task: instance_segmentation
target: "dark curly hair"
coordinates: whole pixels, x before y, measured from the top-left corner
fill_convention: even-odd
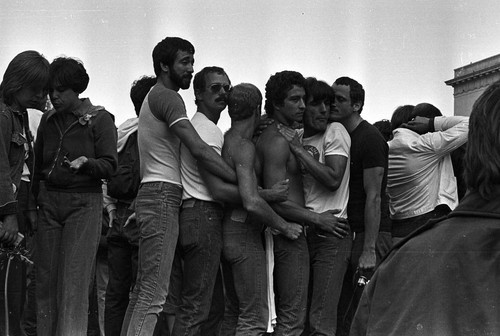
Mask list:
[[[89,77],[85,68],[82,62],[74,58],[64,57],[60,57],[55,59],[50,65],[50,85],[53,86],[56,82],[58,86],[71,89],[75,92],[79,94],[85,91],[89,82]]]
[[[130,93],[130,97],[134,105],[135,111],[137,116],[139,116],[140,110],[143,102],[146,96],[150,90],[157,82],[157,78],[153,76],[144,76],[134,81],[131,87]]]
[[[304,88],[305,86],[305,79],[300,73],[293,71],[283,71],[275,74],[270,77],[266,84],[265,91],[265,110],[268,115],[272,117],[274,113],[274,104],[279,106],[283,104],[289,90],[295,85]]]

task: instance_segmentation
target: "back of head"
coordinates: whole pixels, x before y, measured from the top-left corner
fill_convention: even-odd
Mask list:
[[[308,77],[305,81],[306,102],[312,98],[314,102],[315,101],[324,101],[333,102],[334,98],[334,93],[333,88],[323,81],[318,80],[313,77]]]
[[[390,124],[391,124],[392,131],[393,130],[400,127],[403,124],[409,122],[412,118],[412,114],[414,109],[414,105],[402,105],[404,106],[399,106],[393,113]]]
[[[488,87],[485,91],[476,101],[473,106],[469,122],[469,132],[466,152],[465,157],[465,178],[468,189],[478,191],[483,198],[490,199],[498,189],[500,182],[500,81],[498,81]]]
[[[272,117],[274,113],[274,105],[281,105],[283,104],[288,92],[294,85],[300,87],[305,87],[305,79],[300,73],[293,71],[283,71],[275,74],[271,76],[266,84],[265,93],[265,109],[267,114]]]
[[[50,65],[50,84],[52,87],[56,82],[58,86],[71,89],[75,92],[79,94],[85,91],[89,82],[89,77],[82,62],[74,58],[64,57],[58,57]]]
[[[143,102],[150,89],[155,85],[157,81],[156,77],[152,76],[144,76],[139,79],[134,81],[131,88],[130,93],[130,97],[134,105],[135,111],[137,116],[139,116],[140,110]]]
[[[169,67],[172,67],[176,59],[177,51],[183,51],[188,52],[194,55],[195,51],[194,46],[188,41],[178,37],[166,37],[155,46],[152,53],[154,71],[157,77],[159,77],[161,73],[161,63]]]
[[[391,123],[389,120],[385,119],[378,121],[373,124],[379,131],[382,135],[386,141],[388,141],[392,139],[392,130]]]
[[[334,84],[339,85],[349,86],[350,88],[350,94],[351,104],[359,103],[360,104],[360,108],[357,113],[361,113],[363,109],[365,98],[365,91],[363,87],[360,83],[353,79],[348,77],[341,77],[337,79],[336,79],[334,83]]]
[[[256,110],[260,111],[260,106],[262,103],[262,95],[260,91],[257,87],[252,84],[246,83],[242,83],[233,87],[233,88],[228,97],[228,113],[232,121],[238,121],[247,119],[251,117],[255,114]]]
[[[230,85],[231,83],[229,79],[229,78],[223,68],[215,66],[210,66],[202,69],[202,70],[195,74],[193,81],[193,88],[195,92],[204,92],[206,88],[207,82],[207,75],[211,73],[215,73],[221,75],[225,75],[228,79]],[[195,103],[198,104],[198,102],[196,98],[195,99]]]
[[[47,90],[49,85],[49,63],[45,57],[36,51],[30,50],[19,53],[14,57],[8,65],[3,77],[2,83],[0,85],[0,96],[7,105],[12,105],[15,94],[24,87],[39,88]]]
[[[414,118],[418,116],[420,117],[431,118],[437,117],[442,115],[441,111],[438,108],[431,104],[427,103],[421,103],[419,104],[418,104],[414,107],[413,112],[411,118]]]

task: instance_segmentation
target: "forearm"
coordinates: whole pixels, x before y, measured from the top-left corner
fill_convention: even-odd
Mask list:
[[[318,214],[308,210],[305,208],[300,206],[296,203],[292,201],[288,200],[287,201],[278,203],[271,204],[271,206],[277,214],[286,219],[290,221],[305,225],[315,225],[318,221]]]
[[[340,169],[336,172],[334,168],[320,162],[316,159],[303,148],[296,146],[291,146],[293,152],[302,164],[311,175],[314,179],[326,187],[331,191],[337,190],[342,180],[343,174]]]
[[[367,195],[365,206],[364,222],[365,236],[363,246],[363,251],[375,252],[375,248],[376,242],[378,235],[380,223],[380,197],[376,196],[370,197]]]
[[[208,172],[228,182],[237,183],[237,180],[235,172],[213,149],[209,147],[209,150],[202,150],[197,153],[192,153],[194,157],[198,160],[198,164],[202,165]]]

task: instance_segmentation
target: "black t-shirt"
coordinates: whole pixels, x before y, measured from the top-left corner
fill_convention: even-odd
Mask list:
[[[351,138],[351,153],[350,180],[349,187],[350,193],[348,205],[348,218],[352,231],[357,232],[364,232],[364,213],[366,197],[363,182],[363,170],[369,168],[380,167],[384,167],[384,174],[381,189],[381,218],[379,231],[387,232],[391,232],[391,225],[386,190],[388,162],[388,145],[378,130],[366,121],[362,121],[354,131],[350,134]]]

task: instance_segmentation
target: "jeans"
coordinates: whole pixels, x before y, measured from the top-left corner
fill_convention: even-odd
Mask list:
[[[8,259],[4,254],[0,258],[0,335],[23,335],[22,330],[22,325],[21,316],[22,318],[26,294],[26,283],[27,269],[26,264],[17,257],[11,259],[9,268],[8,277],[7,292],[5,292],[5,284]],[[19,227],[19,232],[25,235],[26,239],[21,242],[21,246],[26,247],[26,240],[28,239],[26,227],[28,220],[25,215],[25,211],[28,210],[29,183],[21,180],[17,196],[18,206],[17,218]],[[9,333],[6,332],[5,310],[4,305],[6,299],[8,306],[8,311]]]
[[[149,182],[141,184],[136,200],[136,216],[140,233],[137,280],[132,292],[122,328],[122,335],[134,336],[143,335],[153,335],[158,316],[161,311],[168,292],[170,275],[179,231],[178,221],[179,209],[181,202],[182,186],[165,182]]]
[[[135,284],[137,272],[137,265],[139,238],[139,231],[136,222],[133,221],[124,227],[127,218],[133,213],[128,204],[117,202],[116,218],[108,232],[107,240],[108,258],[108,268],[109,276],[108,285],[106,289],[105,308],[105,317],[104,321],[105,335],[110,336],[119,336],[120,334],[126,310],[129,303],[129,297],[131,289]]]
[[[238,335],[261,335],[266,334],[268,314],[267,291],[266,256],[262,237],[263,225],[247,217],[247,213],[241,209],[226,209],[223,221],[223,274],[226,291],[226,306],[221,331],[221,336]]]
[[[178,252],[183,261],[181,296],[180,296],[181,304],[177,311],[172,336],[178,336],[199,335],[202,326],[208,318],[217,275],[220,265],[222,246],[222,224],[223,208],[219,203],[203,201],[191,198],[183,201],[179,222]]]
[[[310,257],[310,275],[308,309],[308,321],[307,325],[308,331],[307,335],[325,335],[334,336],[336,331],[337,323],[337,308],[342,288],[343,279],[348,266],[351,252],[352,242],[352,237],[350,234],[342,239],[332,236],[320,236],[315,233],[314,228],[309,228],[307,234],[307,239]]]
[[[89,288],[92,278],[92,271],[95,260],[101,230],[102,210],[102,193],[74,193],[54,191],[47,191],[42,184],[38,200],[40,208],[37,237],[36,272],[37,324],[37,332],[39,336],[86,335],[87,331]]]
[[[297,240],[291,240],[281,235],[274,236],[274,259],[275,263],[274,272],[274,281],[277,321],[274,331],[274,336],[285,336],[300,335],[304,329],[307,313],[307,299],[310,267],[308,247],[305,235],[301,234]]]
[[[352,247],[349,266],[344,277],[341,296],[339,303],[337,330],[337,336],[345,336],[349,335],[351,323],[357,308],[364,287],[359,287],[356,283],[359,277],[359,273],[357,271],[358,262],[363,250],[364,239],[365,235],[363,232],[353,234],[354,237]],[[376,266],[377,268],[382,259],[392,247],[392,238],[390,232],[379,232],[377,239],[375,248],[376,256]],[[371,274],[364,274],[367,278],[371,278]]]

